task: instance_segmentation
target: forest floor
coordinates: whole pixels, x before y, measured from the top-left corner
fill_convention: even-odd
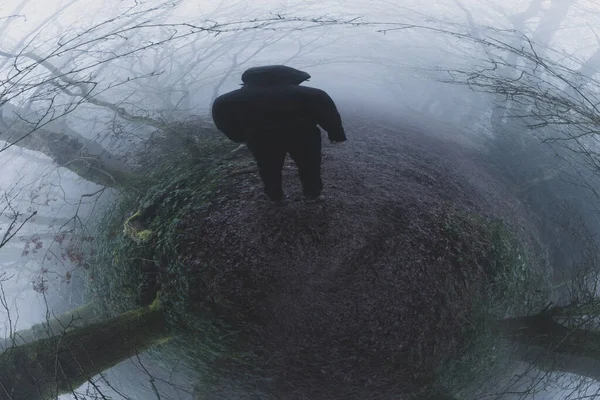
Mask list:
[[[219,181],[211,206],[189,213],[177,226],[177,250],[198,304],[213,304],[232,321],[247,321],[250,327],[243,335],[244,346],[252,355],[251,368],[265,379],[253,377],[249,383],[257,397],[246,392],[247,398],[300,399],[370,399],[411,398],[409,394],[434,383],[441,365],[468,348],[479,301],[487,296],[499,275],[515,277],[523,267],[517,261],[540,250],[526,210],[502,183],[487,171],[475,151],[456,140],[441,139],[452,134],[445,131],[435,138],[414,126],[348,116],[344,117],[349,142],[333,146],[324,139],[323,167],[326,201],[315,205],[304,204],[294,164],[288,160],[284,169],[285,206],[272,206],[265,200],[257,173],[232,174]],[[230,384],[216,382],[203,398],[246,398]],[[236,367],[221,358],[222,368],[244,372],[245,365]],[[248,153],[241,154],[251,166]]]

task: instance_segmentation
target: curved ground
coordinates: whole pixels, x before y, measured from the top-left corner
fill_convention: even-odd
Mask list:
[[[506,190],[483,170],[467,147],[424,134],[417,129],[400,124],[374,123],[349,116],[344,119],[349,141],[340,145],[331,145],[324,139],[323,175],[327,202],[308,206],[301,201],[300,188],[293,164],[285,165],[284,184],[289,200],[285,207],[272,207],[263,199],[261,185],[255,173],[234,175],[224,181],[221,196],[209,209],[191,216],[182,226],[179,251],[188,265],[196,265],[195,274],[206,300],[219,304],[236,317],[251,321],[258,327],[246,337],[258,360],[271,379],[254,383],[260,398],[305,399],[391,398],[411,385],[427,384],[443,357],[459,349],[474,295],[480,288],[486,262],[485,243],[478,243],[480,224],[464,216],[475,215],[504,217],[520,225],[524,214],[519,203],[506,195]],[[222,398],[238,398],[224,392],[215,396]]]

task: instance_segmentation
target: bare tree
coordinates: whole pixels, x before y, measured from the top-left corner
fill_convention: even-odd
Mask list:
[[[56,334],[46,338],[8,348],[0,354],[0,399],[12,400],[53,399],[59,395],[72,392],[96,375],[109,368],[168,338],[163,309],[156,304],[148,308],[136,310],[108,319],[78,327],[67,324]],[[32,336],[27,332],[21,333],[17,332],[13,335],[18,343],[20,336],[26,337]],[[56,319],[59,324],[64,321]]]
[[[0,46],[0,153],[19,148],[41,153],[51,158],[55,164],[101,186],[127,190],[135,176],[135,166],[107,147],[102,136],[81,130],[81,123],[97,119],[103,133],[121,145],[126,141],[118,134],[135,131],[141,144],[154,135],[177,135],[177,129],[169,129],[169,125],[180,118],[178,111],[191,108],[190,99],[202,86],[203,80],[216,82],[210,91],[213,97],[220,90],[229,75],[205,75],[205,68],[219,57],[230,54],[232,43],[237,43],[236,54],[227,67],[230,74],[270,45],[289,38],[291,33],[313,28],[354,22],[324,17],[310,18],[276,14],[232,22],[216,22],[209,18],[199,22],[170,22],[168,18],[177,5],[177,0],[154,7],[137,2],[120,15],[85,27],[65,27],[60,35],[47,40],[45,46],[38,46],[37,37],[43,34],[45,28],[75,4],[73,0],[64,2],[60,8],[16,43]],[[83,326],[76,324],[86,307],[57,317],[47,316],[46,321],[28,330],[17,332],[11,329],[15,321],[9,319],[10,332],[3,344],[12,346],[0,354],[0,399],[55,398],[58,394],[72,392],[86,381],[94,386],[94,376],[168,337],[162,309],[153,306]],[[18,230],[33,219],[35,211],[25,214],[7,202],[0,216],[11,218],[0,247],[15,239]],[[259,30],[271,32],[269,41],[248,53],[244,52]],[[145,97],[153,89],[159,106],[149,107],[134,96],[143,88]],[[57,234],[64,233],[63,227],[73,222],[81,229],[86,228],[77,210],[75,216],[61,223]],[[297,56],[312,51],[315,40],[299,41]],[[16,263],[5,270],[17,273],[33,273],[32,269]],[[0,21],[0,32],[7,31],[12,24],[10,18]],[[46,283],[43,274],[38,291],[43,295]],[[22,1],[14,12],[16,16],[28,1]],[[82,195],[93,197],[103,189]],[[9,315],[9,303],[2,304]],[[47,232],[49,242],[57,241]]]
[[[486,29],[486,35],[477,37],[471,34],[458,34],[460,39],[485,49],[481,67],[469,67],[462,69],[437,69],[447,76],[440,79],[444,83],[466,85],[474,91],[496,95],[502,102],[491,122],[495,135],[507,135],[507,131],[517,128],[522,122],[521,135],[531,134],[550,146],[574,173],[576,178],[571,183],[586,189],[596,200],[599,194],[595,180],[600,172],[598,145],[598,81],[592,77],[583,75],[584,63],[569,55],[538,44],[521,32]],[[600,271],[597,262],[599,251],[597,245],[587,249],[583,265],[571,265],[572,273],[564,306],[552,305],[534,315],[516,316],[497,322],[498,333],[525,348],[520,359],[528,362],[543,372],[535,383],[521,393],[525,398],[539,382],[557,379],[561,388],[582,391],[587,387],[584,378],[600,380],[597,348],[598,309],[597,284]],[[532,177],[526,185],[536,185],[546,180],[556,180],[563,176],[563,170],[547,170],[539,177]],[[594,242],[595,233],[588,231],[587,236],[578,239]],[[567,379],[565,373],[576,375],[580,379]]]
[[[42,152],[56,160],[58,164],[102,185],[121,186],[127,182],[123,164],[118,162],[97,143],[71,129],[64,118],[83,105],[91,106],[123,121],[156,130],[164,128],[167,121],[158,111],[139,109],[135,102],[127,102],[128,95],[121,101],[107,100],[106,95],[128,87],[134,93],[136,81],[142,82],[162,74],[171,74],[169,80],[182,78],[174,75],[174,54],[167,56],[164,52],[168,44],[174,48],[191,47],[190,55],[201,59],[203,54],[193,54],[193,43],[219,35],[223,37],[241,32],[265,30],[287,32],[340,23],[340,20],[328,18],[310,18],[276,15],[236,22],[219,23],[209,20],[199,23],[169,23],[168,16],[178,6],[176,2],[146,9],[138,3],[122,14],[83,29],[68,30],[60,37],[55,39],[56,45],[46,51],[34,50],[28,42],[10,51],[0,50],[0,56],[5,60],[0,69],[3,77],[0,81],[0,104],[4,110],[2,121],[4,126],[0,138],[6,142],[3,149],[13,146],[20,146]],[[135,59],[139,60],[139,66],[122,74],[115,74],[123,60]],[[196,64],[192,63],[179,73],[194,79]],[[212,56],[222,54],[226,47],[213,49],[209,46],[206,51]],[[179,99],[168,102],[177,107],[189,94],[184,93]],[[145,64],[152,52],[155,63],[149,66]],[[103,74],[109,66],[113,67],[110,74]]]
[[[517,189],[524,191],[533,186],[569,179],[571,186],[561,186],[566,199],[569,189],[580,195],[581,187],[597,202],[600,195],[597,184],[600,168],[598,91],[600,83],[594,76],[598,73],[597,50],[585,61],[565,51],[552,49],[551,41],[574,2],[550,1],[545,9],[542,1],[532,1],[522,13],[507,16],[516,29],[501,29],[477,26],[465,5],[458,4],[467,17],[467,28],[405,25],[383,27],[383,32],[413,29],[435,33],[455,43],[473,64],[450,68],[439,67],[432,70],[441,82],[469,87],[481,98],[490,93],[496,101],[483,115],[493,136],[497,138],[512,136],[517,143],[530,137],[538,139],[567,166],[551,169],[539,167],[537,176],[531,176]],[[497,333],[521,347],[517,359],[531,364],[497,393],[499,399],[509,391],[515,396],[530,397],[552,379],[564,390],[570,390],[565,398],[576,398],[588,389],[588,380],[600,380],[598,341],[598,303],[599,249],[595,230],[586,230],[591,221],[583,221],[581,234],[573,241],[586,246],[583,250],[580,263],[559,266],[572,271],[565,283],[554,288],[563,296],[560,304],[552,304],[529,315],[517,315],[498,321],[494,325]],[[536,28],[526,34],[526,22],[534,16],[542,16]],[[561,222],[551,221],[556,230],[550,234],[567,235]],[[584,203],[590,212],[599,210],[591,203]],[[594,398],[598,393],[593,391],[583,398]],[[571,208],[568,218],[577,218]],[[536,157],[523,152],[522,157]],[[522,164],[514,168],[527,169]],[[538,374],[531,370],[543,371]]]
[[[11,189],[0,194],[2,197],[0,200],[0,218],[5,218],[8,220],[5,224],[5,228],[0,227],[0,248],[4,247],[7,243],[13,239],[24,225],[38,213],[34,211],[28,214],[24,214],[13,207],[12,203],[13,197],[19,189],[15,187]]]

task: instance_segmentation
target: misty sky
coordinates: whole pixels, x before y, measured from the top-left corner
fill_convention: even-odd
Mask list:
[[[362,0],[338,1],[270,1],[265,0],[241,1],[220,1],[212,0],[199,2],[195,1],[184,1],[169,20],[196,21],[207,17],[217,20],[229,20],[263,15],[267,12],[293,12],[300,15],[342,15],[362,16],[366,19],[386,22],[416,21],[434,18],[444,21],[458,23],[467,23],[467,15],[461,7],[467,8],[477,23],[492,25],[509,29],[513,28],[506,16],[525,10],[530,1],[504,0],[473,1],[440,0],[425,2],[418,0],[380,0],[368,1]],[[62,8],[66,8],[60,15],[60,23],[53,22],[47,27],[45,36],[49,37],[72,25],[81,26],[106,19],[129,7],[132,1],[110,0],[97,1],[89,0],[6,0],[0,6],[0,15],[5,16],[18,14],[17,22],[12,24],[9,32],[4,32],[0,42],[4,46],[21,38],[22,34],[43,21]],[[582,58],[593,51],[597,43],[594,33],[594,26],[598,26],[600,3],[589,0],[578,0],[574,6],[570,7],[567,17],[555,36],[552,45],[579,54]],[[533,17],[528,22],[528,27],[533,28],[539,19]],[[147,1],[146,4],[155,4]]]
[[[406,71],[396,67],[421,67],[425,64],[437,65],[442,60],[449,62],[447,54],[454,54],[459,63],[462,55],[454,49],[452,43],[445,43],[422,32],[404,31],[383,35],[370,30],[344,30],[329,28],[318,41],[327,44],[311,54],[294,60],[295,65],[312,68],[313,76],[311,83],[330,89],[334,86],[340,93],[353,90],[359,85],[366,84],[372,97],[379,97],[392,80],[401,86],[407,78]],[[425,23],[434,22],[466,25],[471,17],[479,24],[509,29],[513,28],[509,16],[527,9],[528,1],[462,1],[450,0],[425,2],[417,0],[405,1],[396,0],[376,1],[242,1],[213,1],[185,1],[168,17],[169,21],[183,21],[194,22],[208,19],[225,22],[264,16],[269,12],[289,12],[295,15],[352,17],[361,16],[364,20],[388,22]],[[115,16],[129,7],[132,1],[110,0],[101,1],[81,0],[35,0],[23,1],[9,0],[0,4],[0,15],[18,15],[0,38],[0,48],[10,48],[27,32],[61,9],[60,18],[54,18],[33,41],[38,49],[43,49],[56,43],[56,38],[76,28],[80,30],[91,25]],[[568,15],[552,38],[551,46],[583,60],[599,46],[593,26],[600,26],[600,6],[596,1],[581,1],[569,8]],[[293,52],[293,42],[283,40],[280,47],[272,46],[253,61],[281,61],[285,51]],[[540,17],[533,17],[527,20],[526,29],[534,29]],[[228,80],[223,90],[234,88],[239,81],[237,77]],[[209,76],[218,81],[219,70],[226,68],[226,60],[222,67],[217,66]],[[255,46],[265,38],[260,35],[249,47]],[[334,63],[321,63],[324,57],[334,59]],[[197,106],[206,109],[208,101],[200,101]],[[377,78],[384,75],[391,78],[384,82]],[[311,37],[312,33],[307,31],[303,37]],[[386,69],[383,65],[393,66]],[[163,2],[145,2],[151,4]]]

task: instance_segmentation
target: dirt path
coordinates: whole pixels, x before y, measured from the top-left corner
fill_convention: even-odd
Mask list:
[[[300,187],[293,164],[285,166],[284,184],[289,200],[285,207],[271,207],[263,200],[261,186],[256,174],[236,176],[228,179],[222,191],[227,194],[212,206],[209,212],[197,215],[186,224],[185,241],[192,244],[181,249],[190,263],[209,263],[213,268],[204,268],[200,278],[207,299],[224,305],[239,318],[250,319],[260,327],[249,338],[258,358],[273,380],[255,383],[256,389],[270,394],[255,398],[307,399],[389,399],[405,390],[408,384],[426,384],[442,358],[458,348],[474,294],[485,263],[475,246],[468,242],[449,243],[441,220],[456,211],[506,218],[520,224],[524,214],[518,201],[506,197],[506,189],[485,173],[467,148],[423,134],[413,127],[376,123],[347,117],[345,123],[350,141],[341,145],[331,145],[324,140],[323,175],[327,200],[324,204],[306,206],[301,200]],[[462,253],[472,256],[473,263],[462,265],[452,258],[452,246],[459,246]]]

